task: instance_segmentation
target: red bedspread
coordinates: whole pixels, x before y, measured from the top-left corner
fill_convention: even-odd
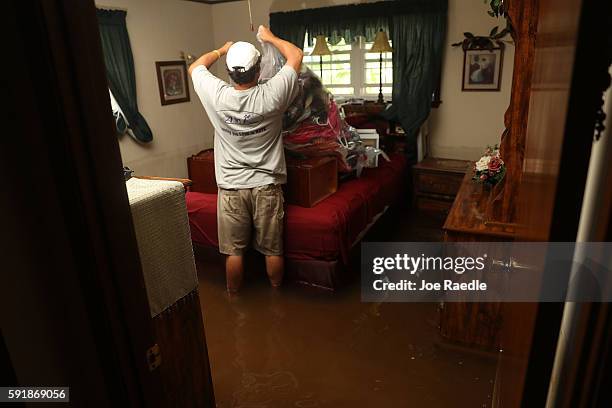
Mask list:
[[[391,162],[386,162],[383,158],[379,158],[379,168],[365,169],[360,178],[341,183],[337,192],[312,208],[305,208],[289,204],[286,209],[285,228],[285,256],[292,259],[340,260],[346,264],[351,246],[369,223],[387,206],[392,204],[404,194],[406,160],[401,154],[391,155]],[[188,192],[186,198],[192,239],[194,243],[204,246],[218,247],[216,216],[216,203],[217,195],[192,192]]]

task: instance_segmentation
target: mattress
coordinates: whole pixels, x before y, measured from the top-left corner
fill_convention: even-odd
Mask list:
[[[402,197],[407,197],[405,193],[406,177],[406,160],[402,154],[391,155],[391,162],[380,159],[379,168],[369,168],[364,170],[360,178],[354,179],[341,183],[336,192],[312,208],[306,208],[288,204],[285,213],[285,258],[297,260],[307,260],[340,261],[347,265],[350,249],[370,223],[389,206],[394,204]],[[195,244],[206,247],[218,247],[216,216],[216,205],[217,195],[193,192],[187,192],[186,200],[192,239]]]

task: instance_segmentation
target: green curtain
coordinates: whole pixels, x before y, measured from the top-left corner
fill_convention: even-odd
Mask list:
[[[386,118],[400,122],[408,138],[409,146],[414,146],[414,151],[409,150],[409,159],[416,159],[416,137],[422,124],[427,118],[431,110],[432,96],[439,85],[443,48],[446,30],[448,0],[431,0],[432,5],[438,5],[435,9],[424,12],[418,12],[393,16],[391,22],[391,37],[393,44],[393,91],[392,104],[383,114]]]
[[[369,4],[326,7],[287,12],[270,13],[270,27],[275,34],[292,42],[302,48],[306,36],[309,45],[313,46],[314,38],[318,35],[325,35],[331,45],[337,45],[343,38],[349,43],[358,36],[363,36],[369,41],[373,40],[377,32],[381,29],[388,31],[388,18],[385,14],[383,6],[390,2],[379,2]]]
[[[395,1],[382,1],[378,2],[317,8],[286,12],[270,13],[270,25],[273,32],[286,38],[301,47],[304,40],[304,35],[308,36],[308,44],[313,45],[314,38],[318,35],[326,35],[330,44],[335,45],[343,38],[349,43],[358,36],[364,36],[368,41],[372,41],[379,30],[389,31],[392,16],[408,14],[437,12],[441,6],[439,0],[399,0]]]
[[[324,35],[327,39],[329,44],[336,45],[344,38],[347,44],[351,43],[359,36],[365,37],[366,41],[371,42],[373,41],[378,31],[382,30],[388,32],[388,18],[380,16],[363,17],[346,19],[339,19],[335,21],[321,21],[315,22],[311,21],[306,24],[307,40],[310,46],[314,45],[314,40],[317,35]]]
[[[126,24],[126,12],[119,10],[97,10],[97,14],[108,82],[108,86],[128,122],[127,127],[132,130],[131,134],[140,142],[147,143],[153,140],[152,132],[143,116],[139,112],[137,103],[135,75],[133,57]],[[122,119],[118,119],[117,124],[118,133],[127,126]]]
[[[270,29],[275,35],[296,45],[298,48],[303,49],[306,32],[306,27],[302,22],[298,23],[294,20],[289,20],[284,18],[284,13],[274,13],[270,15]]]

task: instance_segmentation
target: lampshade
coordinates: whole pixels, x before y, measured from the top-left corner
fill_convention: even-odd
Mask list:
[[[393,50],[389,43],[389,40],[386,32],[382,30],[377,33],[373,44],[370,50],[370,52],[382,53],[387,52],[392,52]]]
[[[313,50],[310,55],[320,56],[325,55],[331,55],[332,53],[329,48],[324,35],[317,35],[315,39],[316,39],[315,46]]]

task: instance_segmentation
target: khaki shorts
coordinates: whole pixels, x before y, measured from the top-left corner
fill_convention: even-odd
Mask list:
[[[227,255],[242,255],[250,245],[251,241],[254,248],[264,255],[283,255],[283,231],[284,205],[283,192],[280,185],[271,184],[264,186],[248,189],[227,190],[219,188],[217,207],[217,216],[219,247],[220,252]]]

